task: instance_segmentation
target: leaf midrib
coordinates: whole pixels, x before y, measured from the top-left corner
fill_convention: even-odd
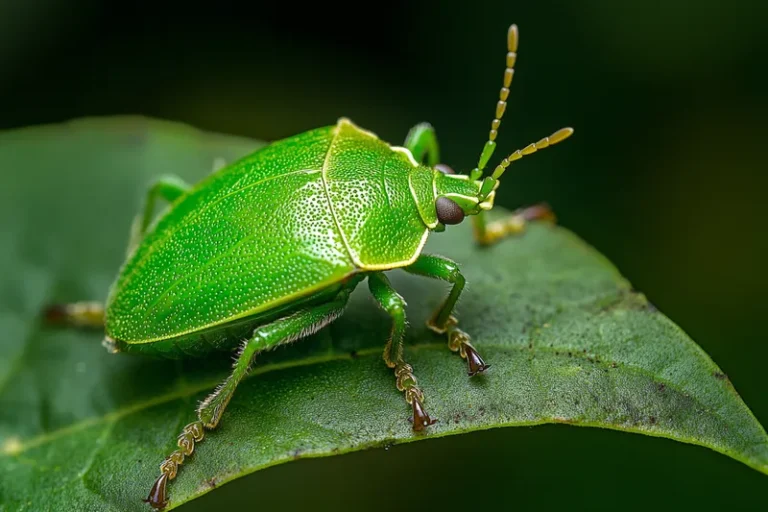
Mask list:
[[[212,379],[194,386],[184,385],[175,391],[142,402],[118,409],[99,417],[93,417],[68,425],[57,430],[40,435],[18,445],[11,451],[3,451],[2,456],[15,457],[33,448],[46,444],[64,436],[107,422],[116,422],[126,416],[149,408],[176,400],[180,400],[209,389],[213,389],[222,379]],[[246,379],[271,372],[336,361],[358,359],[382,353],[380,347],[358,350],[353,357],[350,353],[345,352],[263,365],[253,370]],[[534,350],[526,345],[515,346],[484,343],[484,346],[503,351],[538,351],[550,353],[555,357],[584,360],[594,365],[611,366],[615,361],[607,362],[601,358],[600,362],[588,360],[592,355],[574,351],[569,352],[560,347],[547,347],[537,346]],[[708,414],[727,424],[721,414],[689,393],[676,383],[663,379],[640,367],[630,363],[618,363],[622,369],[633,372],[647,378],[653,382],[660,383],[694,401]],[[700,441],[658,432],[631,428],[622,426],[620,430],[650,433],[655,436],[701,444]],[[443,341],[410,346],[408,351],[419,350],[446,350],[446,345]],[[567,423],[588,426],[611,427],[608,423],[586,422],[576,421]],[[547,421],[507,423],[505,425],[538,425]],[[741,431],[737,430],[733,432],[746,444],[746,437]]]

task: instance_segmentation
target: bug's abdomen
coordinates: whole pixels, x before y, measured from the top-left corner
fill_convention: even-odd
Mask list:
[[[215,351],[231,351],[241,345],[243,340],[250,338],[255,328],[269,323],[283,316],[292,314],[300,309],[332,300],[338,293],[344,284],[340,281],[314,294],[308,295],[300,299],[275,308],[211,327],[207,329],[199,330],[167,338],[149,343],[127,343],[116,339],[115,346],[120,352],[135,353],[174,359],[203,356]],[[351,279],[361,279],[360,275]]]
[[[302,147],[306,157],[296,163],[295,153],[281,160],[275,148],[257,154],[247,164],[251,170],[214,194],[215,181],[193,193],[173,209],[184,214],[173,220],[174,210],[141,245],[121,275],[107,309],[107,333],[122,342],[149,343],[207,329],[296,301],[341,280],[355,270],[332,215],[324,188],[321,171],[330,138],[316,137],[314,152]],[[184,208],[185,201],[198,202],[197,208]],[[209,194],[207,201],[200,201],[195,194]],[[269,166],[276,168],[273,172],[263,172]]]

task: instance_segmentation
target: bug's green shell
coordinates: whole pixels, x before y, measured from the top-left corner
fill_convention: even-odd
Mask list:
[[[124,348],[134,345],[145,352],[153,342],[187,340],[191,333],[212,329],[282,308],[335,285],[363,270],[394,268],[412,263],[420,252],[429,231],[417,209],[408,177],[414,171],[432,171],[416,165],[408,151],[392,147],[343,118],[336,126],[317,129],[272,144],[215,173],[178,200],[161,216],[126,262],[110,292],[106,313],[106,333]]]

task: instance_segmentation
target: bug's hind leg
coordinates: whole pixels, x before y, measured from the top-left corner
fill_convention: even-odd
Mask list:
[[[474,238],[481,245],[491,245],[507,237],[519,235],[524,233],[527,224],[532,221],[540,221],[555,222],[556,220],[555,215],[548,205],[544,204],[539,204],[522,208],[503,218],[489,222],[487,219],[487,212],[482,212],[472,217]]]
[[[147,191],[143,206],[135,217],[131,227],[131,231],[127,250],[129,254],[141,242],[148,228],[153,217],[157,200],[162,199],[170,203],[186,193],[191,187],[181,179],[172,175],[166,175],[157,178]],[[46,307],[43,313],[46,322],[50,324],[70,326],[80,328],[101,328],[104,324],[104,307],[102,303],[81,301],[67,304],[54,304]]]
[[[257,353],[277,345],[291,342],[314,333],[340,316],[343,311],[352,290],[348,288],[343,290],[330,302],[312,308],[306,309],[257,328],[251,337],[243,343],[230,376],[210,395],[200,404],[197,412],[198,420],[186,426],[178,437],[177,444],[179,448],[164,460],[160,467],[160,474],[145,501],[154,508],[161,509],[167,505],[168,501],[166,489],[168,481],[176,477],[179,467],[194,451],[196,444],[204,439],[204,430],[217,428],[226,407],[233,395],[238,385],[247,374]]]
[[[368,275],[369,288],[374,298],[379,304],[392,318],[392,328],[390,337],[385,347],[383,357],[386,365],[394,370],[398,390],[404,393],[405,400],[412,407],[413,415],[413,430],[420,431],[436,422],[424,409],[424,393],[419,387],[411,366],[405,361],[403,353],[403,342],[406,328],[405,301],[392,287],[387,277],[382,272],[376,272]]]
[[[98,302],[76,302],[78,303],[54,304],[46,307],[43,314],[46,323],[53,325],[64,325],[73,327],[90,329],[103,328],[104,324],[104,305]]]
[[[458,321],[452,314],[465,285],[466,281],[455,262],[439,256],[422,254],[412,265],[404,268],[408,272],[423,276],[446,281],[454,285],[449,294],[427,323],[430,329],[439,334],[446,334],[448,338],[448,345],[451,350],[459,353],[461,357],[467,361],[469,376],[474,376],[487,370],[490,366],[485,362],[472,344],[470,336],[458,327]]]

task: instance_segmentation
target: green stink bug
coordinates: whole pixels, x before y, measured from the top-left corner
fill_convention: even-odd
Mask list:
[[[134,221],[125,261],[103,305],[87,303],[60,306],[51,311],[71,323],[104,325],[104,345],[111,351],[177,358],[205,354],[215,349],[239,350],[232,374],[198,406],[197,420],[181,430],[177,449],[160,465],[160,474],[146,500],[153,508],[164,508],[168,502],[166,486],[209,429],[216,428],[227,405],[259,352],[315,333],[341,315],[353,289],[365,279],[374,298],[392,318],[392,328],[382,356],[412,412],[413,430],[422,430],[435,422],[425,409],[425,397],[402,350],[406,324],[404,300],[392,287],[384,272],[395,269],[452,283],[452,290],[427,323],[431,330],[447,337],[448,347],[466,360],[470,377],[489,368],[452,313],[466,282],[455,262],[440,256],[421,253],[430,231],[440,231],[472,215],[477,243],[489,244],[524,230],[527,221],[551,217],[551,211],[542,206],[521,209],[510,217],[489,223],[484,213],[492,208],[500,178],[512,161],[565,139],[574,131],[567,127],[506,157],[487,177],[482,174],[493,153],[514,72],[518,38],[516,25],[509,28],[504,78],[489,136],[475,169],[467,174],[455,174],[440,162],[436,133],[427,122],[416,126],[408,133],[403,147],[391,146],[347,119],[276,142],[219,169],[194,187],[172,177],[161,178],[149,189],[144,206]],[[171,207],[154,219],[154,210],[157,199],[167,200]]]

